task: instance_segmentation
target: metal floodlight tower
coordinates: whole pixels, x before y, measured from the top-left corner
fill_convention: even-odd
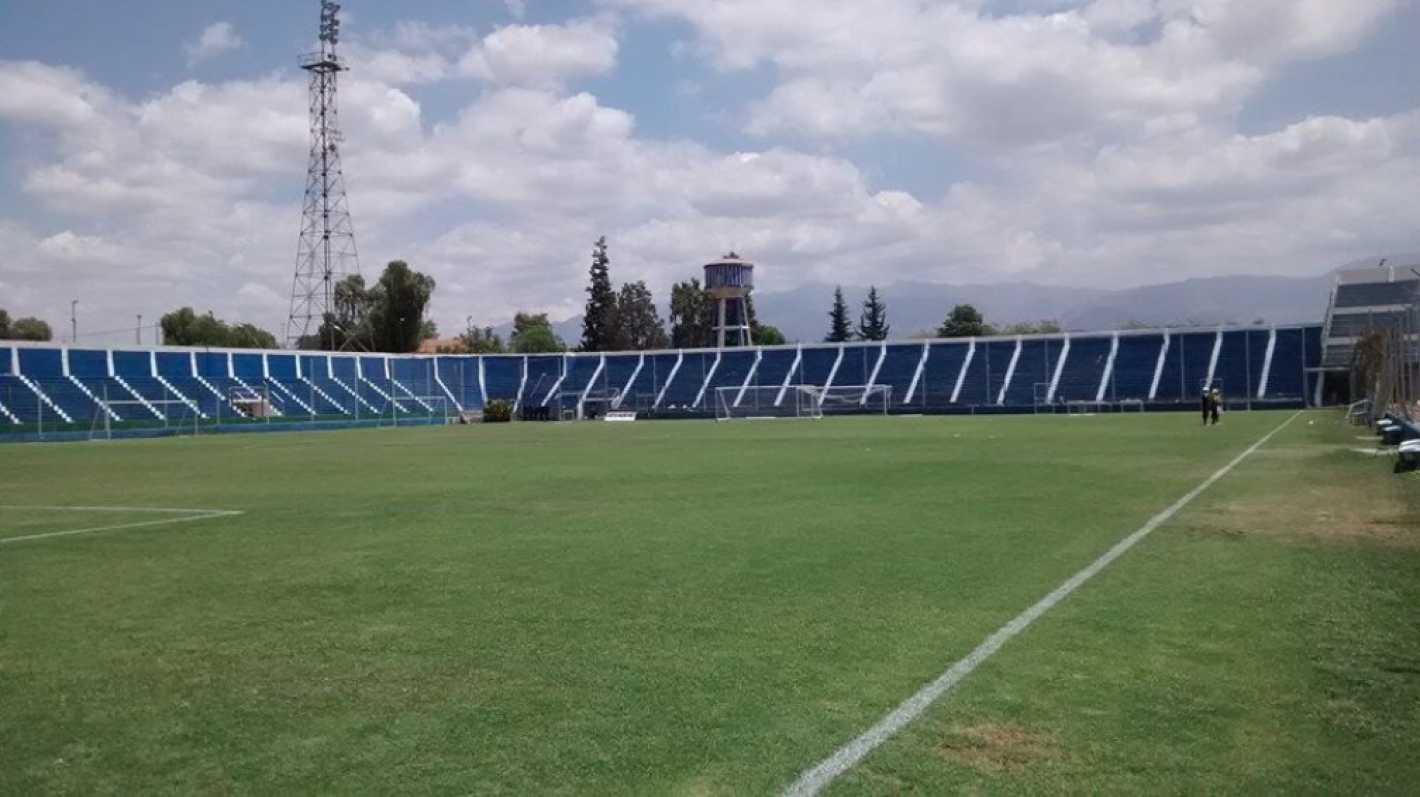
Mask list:
[[[342,170],[340,148],[343,140],[339,125],[337,94],[339,72],[347,71],[337,54],[340,26],[338,12],[342,6],[332,0],[321,0],[319,51],[300,57],[300,67],[309,73],[309,106],[311,143],[300,234],[287,329],[287,345],[296,346],[302,338],[319,329],[326,317],[335,312],[334,287],[344,276],[359,274],[358,255]],[[320,348],[336,349],[333,323],[330,340],[320,342]]]
[[[748,309],[748,298],[753,288],[753,276],[754,264],[741,258],[733,251],[722,258],[704,266],[706,291],[717,301],[717,322],[715,326],[718,347],[752,345],[752,340]]]

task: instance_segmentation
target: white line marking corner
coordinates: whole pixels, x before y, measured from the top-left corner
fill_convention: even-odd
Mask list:
[[[1173,504],[1152,517],[1141,527],[1117,543],[1098,558],[989,636],[966,656],[900,704],[870,728],[803,773],[783,793],[788,797],[806,797],[817,794],[917,718],[1014,637],[1171,518],[1302,414],[1299,410]]]

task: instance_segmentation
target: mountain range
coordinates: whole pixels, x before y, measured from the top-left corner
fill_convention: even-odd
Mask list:
[[[1007,282],[957,285],[923,282],[901,282],[877,287],[887,306],[892,339],[926,335],[937,328],[956,303],[973,304],[989,322],[999,327],[1018,322],[1054,321],[1067,331],[1111,330],[1133,325],[1178,327],[1265,322],[1271,324],[1318,323],[1324,318],[1333,271],[1310,277],[1239,275],[1200,278],[1122,289],[1066,287],[1028,282]],[[757,318],[782,330],[789,341],[820,341],[826,332],[834,285],[810,282],[788,291],[755,293]],[[579,315],[554,324],[554,330],[572,346],[580,337],[583,318]],[[868,286],[843,285],[845,297],[855,320]],[[1370,258],[1341,266],[1346,269],[1375,265],[1380,258]],[[1390,262],[1420,262],[1416,255],[1395,255]],[[510,322],[495,329],[506,338],[512,327]]]

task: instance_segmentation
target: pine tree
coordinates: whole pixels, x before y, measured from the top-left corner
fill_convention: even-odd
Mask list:
[[[858,335],[861,340],[868,341],[879,341],[886,340],[890,331],[885,303],[880,300],[875,286],[871,286],[868,296],[863,305],[863,309],[858,327]]]
[[[616,327],[618,348],[641,351],[666,348],[669,341],[653,299],[652,293],[643,281],[626,283],[621,287],[617,302]]]
[[[616,295],[612,287],[609,272],[609,259],[606,240],[603,235],[595,242],[589,274],[588,297],[585,307],[581,350],[590,352],[605,351],[615,348]]]
[[[830,330],[828,335],[825,339],[826,342],[845,342],[852,339],[852,327],[841,286],[835,288],[834,300],[832,308],[828,315],[830,319]]]

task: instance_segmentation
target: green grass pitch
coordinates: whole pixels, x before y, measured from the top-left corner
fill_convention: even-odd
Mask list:
[[[509,793],[771,794],[862,731],[994,631],[1288,418],[1289,413],[1237,413],[1205,431],[1191,414],[1083,417],[912,418],[457,427],[4,447],[0,455],[0,539],[120,525],[112,530],[0,543],[0,793]],[[1420,481],[1389,475],[1387,464],[1347,449],[1369,446],[1329,414],[1305,414],[1164,526],[1015,639],[918,720],[831,786],[831,794],[979,792],[1404,792],[1420,781]],[[109,510],[17,509],[13,506],[195,508],[243,513],[156,525],[133,525],[185,515]]]

